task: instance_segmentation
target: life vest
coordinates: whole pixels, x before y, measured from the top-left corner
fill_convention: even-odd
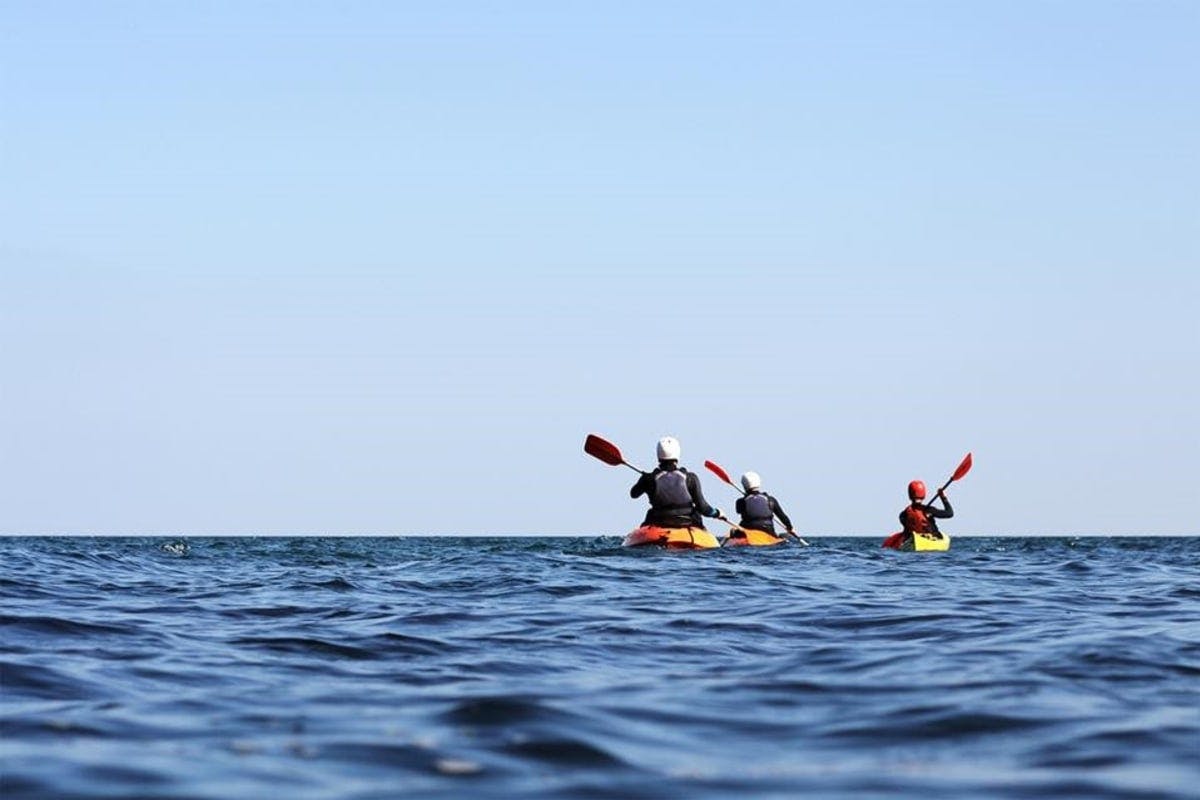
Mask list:
[[[693,501],[687,485],[687,472],[681,469],[659,471],[654,477],[655,485],[650,497],[651,506],[657,511],[664,513],[683,515],[690,515],[693,510]]]
[[[924,509],[917,504],[912,504],[903,511],[905,529],[913,532],[920,533],[930,532],[931,528],[930,524],[930,520]]]
[[[760,492],[749,492],[744,499],[740,524],[745,527],[769,531],[773,530],[773,513],[771,509],[770,499],[767,495]]]

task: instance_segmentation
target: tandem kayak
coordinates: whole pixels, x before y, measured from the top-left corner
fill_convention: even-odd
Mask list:
[[[726,547],[741,546],[771,546],[783,543],[784,539],[765,531],[747,528],[733,528],[722,545]]]
[[[659,547],[667,549],[707,549],[718,548],[720,544],[715,536],[705,529],[696,527],[674,528],[665,528],[653,526],[641,526],[628,534],[623,541],[624,547]]]
[[[915,533],[909,538],[904,537],[901,531],[886,538],[882,547],[904,551],[915,551],[919,552],[932,551],[949,551],[951,541],[948,534]]]

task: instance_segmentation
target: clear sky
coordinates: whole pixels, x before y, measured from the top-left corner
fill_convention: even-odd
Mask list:
[[[602,433],[647,468],[659,435],[681,439],[685,465],[757,470],[806,533],[891,533],[910,478],[943,481],[969,449],[977,466],[954,490],[956,533],[1200,533],[1200,4],[1193,2],[954,2],[80,3],[0,2],[0,531],[128,533],[624,533],[642,518],[644,502],[627,498],[635,475],[582,454],[585,434]],[[708,498],[730,510],[735,494],[701,469]]]

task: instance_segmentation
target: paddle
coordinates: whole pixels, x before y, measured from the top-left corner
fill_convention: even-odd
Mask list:
[[[712,472],[721,480],[739,491],[744,497],[746,494],[745,490],[733,482],[725,470],[715,463],[707,459],[703,465]],[[794,533],[789,531],[788,533],[797,539],[803,545],[807,546],[810,544]]]
[[[583,451],[607,464],[615,466],[624,465],[643,475],[649,474],[624,460],[619,449],[612,443],[594,434],[589,434],[586,438]]]
[[[973,465],[972,453],[969,451],[952,475],[942,486],[934,496],[938,496],[948,488],[950,484],[962,478],[969,472]],[[898,547],[903,539],[904,532],[902,531],[888,536],[883,543],[883,547],[888,548],[893,548]]]

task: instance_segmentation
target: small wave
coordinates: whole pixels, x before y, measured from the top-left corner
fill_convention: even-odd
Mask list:
[[[321,581],[310,585],[315,587],[334,591],[343,592],[353,591],[357,588],[352,582],[342,577],[338,576],[324,581]]]
[[[549,764],[577,768],[604,768],[628,765],[604,749],[590,743],[563,737],[554,739],[522,741],[510,744],[503,750],[508,754],[535,760]]]
[[[833,629],[869,630],[880,628],[891,628],[905,626],[921,627],[927,625],[937,625],[956,618],[956,614],[928,612],[930,613],[892,613],[878,614],[856,613],[822,621],[822,627]]]
[[[367,649],[325,641],[321,639],[301,637],[242,637],[231,640],[231,644],[257,648],[283,654],[294,654],[318,656],[330,656],[355,660],[368,660],[378,658],[377,654]]]
[[[451,723],[476,726],[491,726],[508,725],[519,722],[554,720],[564,721],[570,718],[557,710],[533,700],[514,697],[478,697],[458,702],[450,709],[443,713],[442,718]]]
[[[455,652],[461,648],[441,640],[392,632],[387,632],[361,641],[360,644],[369,645],[369,649],[383,657],[408,656],[433,656]]]
[[[219,614],[236,619],[252,619],[257,618],[276,619],[312,613],[312,608],[290,605],[284,606],[243,607],[220,610]]]
[[[92,698],[99,695],[96,685],[49,666],[24,664],[5,660],[0,662],[0,687],[4,687],[2,694],[9,696],[55,700],[71,700]]]
[[[134,627],[94,622],[85,622],[51,616],[29,616],[0,614],[0,627],[29,633],[48,634],[56,636],[101,636],[134,634],[139,631]]]
[[[1115,767],[1129,762],[1129,756],[1125,753],[1078,753],[1070,748],[1063,748],[1054,751],[1044,752],[1038,757],[1031,760],[1031,766],[1044,769],[1101,769]]]
[[[595,586],[585,585],[557,584],[559,585],[544,585],[540,586],[541,591],[553,597],[572,597],[598,593],[599,589]]]
[[[927,709],[907,709],[890,714],[882,719],[834,726],[825,732],[833,738],[854,740],[875,744],[908,741],[932,741],[942,739],[956,740],[962,737],[989,735],[1026,731],[1053,724],[1051,719],[981,712],[965,712],[960,710],[939,707]]]

